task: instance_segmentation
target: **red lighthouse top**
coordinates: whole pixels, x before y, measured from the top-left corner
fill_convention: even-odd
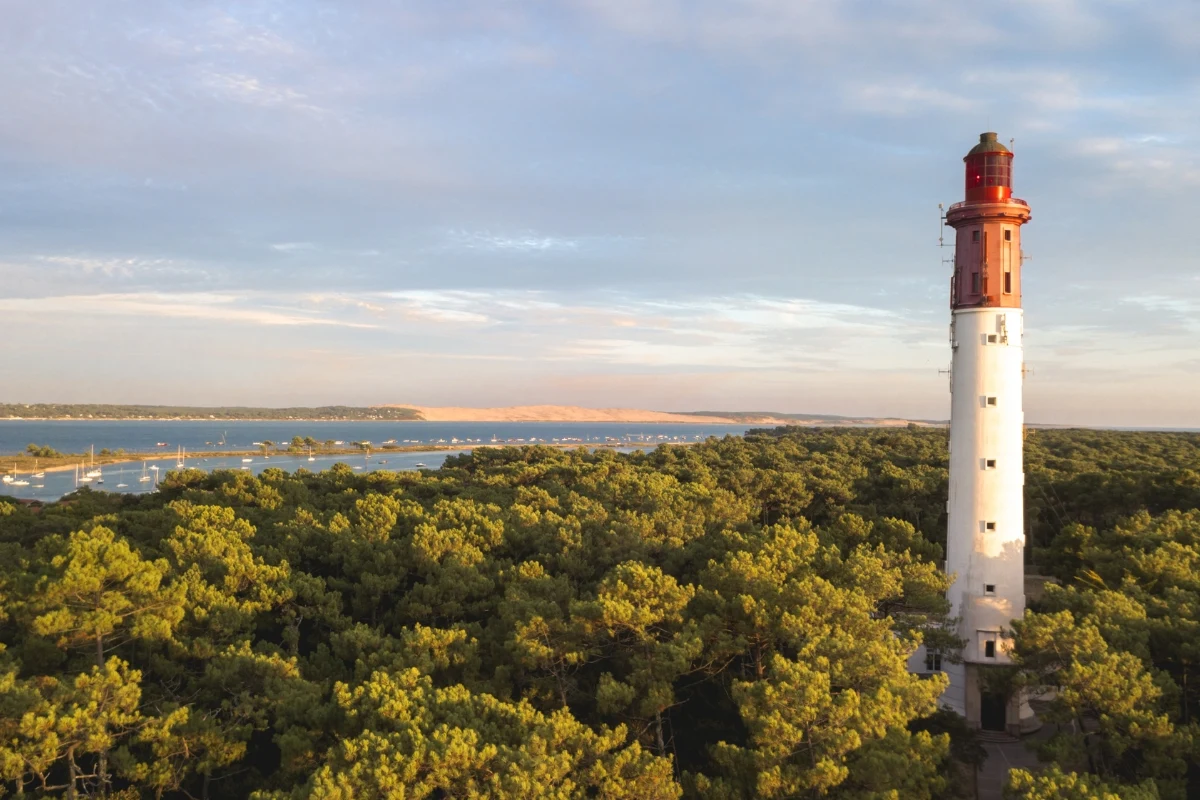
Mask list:
[[[1012,196],[1011,173],[1013,153],[999,142],[994,131],[980,134],[980,140],[964,158],[966,183],[965,200],[950,205],[944,222],[956,230],[955,269],[951,284],[951,307],[956,310],[990,307],[1020,307],[1022,254],[1020,245],[1021,227],[1031,219],[1028,203]]]
[[[1003,202],[1008,200],[1012,193],[1011,170],[1013,155],[1004,145],[999,142],[995,132],[980,133],[980,142],[972,148],[964,159],[966,167],[966,202]]]

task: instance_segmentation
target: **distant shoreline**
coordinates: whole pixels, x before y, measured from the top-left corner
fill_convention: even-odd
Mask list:
[[[538,404],[491,407],[445,406],[423,406],[412,404],[388,404],[368,406],[293,406],[274,408],[254,406],[176,406],[127,404],[45,403],[0,403],[0,421],[27,422],[180,422],[218,425],[240,423],[287,423],[302,424],[364,422],[409,422],[494,424],[517,423],[722,425],[729,426],[830,425],[867,425],[889,427],[936,424],[934,420],[913,420],[883,416],[810,414],[769,411],[659,411],[642,408],[614,407],[597,408],[571,405]]]
[[[339,423],[344,422],[373,424],[377,423],[398,424],[418,423],[441,424],[456,422],[470,422],[504,424],[522,423],[579,424],[651,424],[674,425],[731,425],[742,426],[750,424],[798,424],[798,421],[767,421],[743,422],[731,419],[718,421],[702,419],[696,421],[684,420],[615,420],[591,419],[587,420],[531,419],[510,420],[494,419],[466,420],[382,419],[283,418],[179,418],[141,417],[103,418],[57,417],[10,417],[0,418],[0,422],[192,422],[227,423]]]
[[[167,423],[184,422],[235,424],[240,423],[340,423],[365,424],[528,424],[633,424],[637,425],[763,427],[780,426],[818,427],[903,427],[912,424],[922,427],[945,427],[947,422],[887,418],[797,419],[755,419],[747,420],[700,418],[694,420],[680,419],[659,420],[643,419],[612,420],[608,419],[492,419],[450,420],[394,419],[264,418],[167,418],[145,417],[110,418],[50,417],[10,417],[0,417],[0,422],[73,422],[96,423],[151,422]]]
[[[331,450],[313,450],[312,455],[324,458],[345,456],[352,457],[376,457],[384,455],[444,452],[464,452],[476,449],[535,446],[562,449],[611,449],[643,445],[648,446],[690,446],[698,442],[539,442],[533,443],[471,443],[373,447],[370,451],[354,448],[339,448]],[[0,455],[0,473],[8,474],[12,471],[4,469],[5,465],[11,463],[18,467],[17,473],[29,472],[32,465],[44,472],[62,472],[81,467],[85,468],[119,466],[154,461],[170,460],[179,457],[170,451],[153,451],[149,452],[98,456],[89,464],[89,455],[75,455],[36,460],[25,454],[16,456]],[[265,456],[260,448],[189,453],[184,456],[185,466],[181,469],[189,469],[188,461],[253,456],[256,462],[273,459],[308,458],[309,452],[272,451]]]
[[[175,459],[178,455],[167,451],[140,453],[126,453],[95,458],[94,464],[81,464],[78,457],[71,459],[71,463],[61,463],[40,468],[46,472],[59,472],[72,470],[78,466],[93,467],[107,467]],[[291,453],[284,451],[273,451],[264,457],[260,448],[240,450],[212,451],[189,453],[184,457],[185,469],[189,468],[188,462],[213,458],[227,458],[253,456],[256,461],[293,458],[307,458],[308,452]],[[331,451],[314,451],[313,455],[324,457],[335,456],[365,457],[396,453],[435,452],[448,450],[461,451],[471,448],[449,445],[431,445],[403,448],[372,449],[369,453],[364,450],[342,448]],[[0,468],[4,465],[4,456],[0,456]],[[499,445],[472,445],[472,447]],[[32,460],[32,456],[23,458]]]

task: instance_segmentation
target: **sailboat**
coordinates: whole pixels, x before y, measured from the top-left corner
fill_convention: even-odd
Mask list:
[[[16,472],[16,468],[14,464],[14,470],[12,478],[9,482],[9,485],[19,487],[27,486],[31,483],[28,480],[20,478]]]
[[[0,480],[5,484],[12,484],[15,479],[16,469],[16,465],[14,464],[13,470],[12,474],[7,474],[3,476]]]
[[[143,461],[143,472],[142,476],[138,479],[140,483],[141,482],[148,482],[152,480],[152,476],[147,473],[147,465],[145,461]]]
[[[122,466],[118,473],[118,479],[120,482],[115,487],[119,489],[128,487],[128,484],[123,481],[124,470]]]
[[[37,461],[35,458],[34,465],[34,471],[31,476],[36,479],[42,479],[46,476],[44,471],[37,471]]]
[[[177,456],[176,468],[183,469],[185,466],[185,450],[179,445]]]
[[[86,473],[86,478],[93,479],[102,477],[102,473],[100,469],[96,468],[94,462],[94,443],[90,449],[90,467]]]
[[[88,483],[92,482],[93,478],[90,474],[87,473],[87,469],[85,465],[78,465],[77,483]]]
[[[313,462],[316,460],[312,453],[312,450],[311,445],[308,449],[308,462]]]

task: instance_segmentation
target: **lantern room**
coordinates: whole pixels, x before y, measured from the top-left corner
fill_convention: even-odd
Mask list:
[[[979,143],[972,148],[964,159],[965,164],[966,190],[965,199],[969,202],[1004,202],[1011,196],[1012,188],[1011,172],[1013,154],[998,141],[996,132],[986,132],[981,134]]]
[[[1031,217],[1029,206],[1025,201],[1012,196],[1011,180],[1012,152],[998,141],[996,132],[980,134],[980,140],[963,159],[966,165],[966,199],[949,206],[944,222],[956,230],[955,268],[951,286],[951,304],[954,309],[1021,306],[1021,228]]]

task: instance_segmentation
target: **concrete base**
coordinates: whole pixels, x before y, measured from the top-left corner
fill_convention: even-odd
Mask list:
[[[989,721],[985,719],[985,698],[983,692],[984,681],[982,679],[985,672],[995,667],[971,663],[964,663],[964,716],[969,725],[978,730],[983,730],[985,723]],[[1004,720],[1003,731],[1014,737],[1030,734],[1040,729],[1041,723],[1025,697],[1024,693],[1016,692],[1003,699],[1003,712]],[[997,710],[993,708],[990,713],[995,714]]]
[[[943,662],[941,666],[950,683],[938,702],[940,706],[945,707],[962,716],[974,730],[982,730],[983,718],[982,676],[989,670],[998,669],[997,665],[966,662],[956,664]],[[1015,737],[1025,736],[1038,731],[1042,724],[1029,703],[1026,695],[1021,693],[1005,699],[1004,716],[1004,730],[997,732]],[[910,657],[908,667],[911,672],[928,675],[925,659],[925,649],[921,647]]]

